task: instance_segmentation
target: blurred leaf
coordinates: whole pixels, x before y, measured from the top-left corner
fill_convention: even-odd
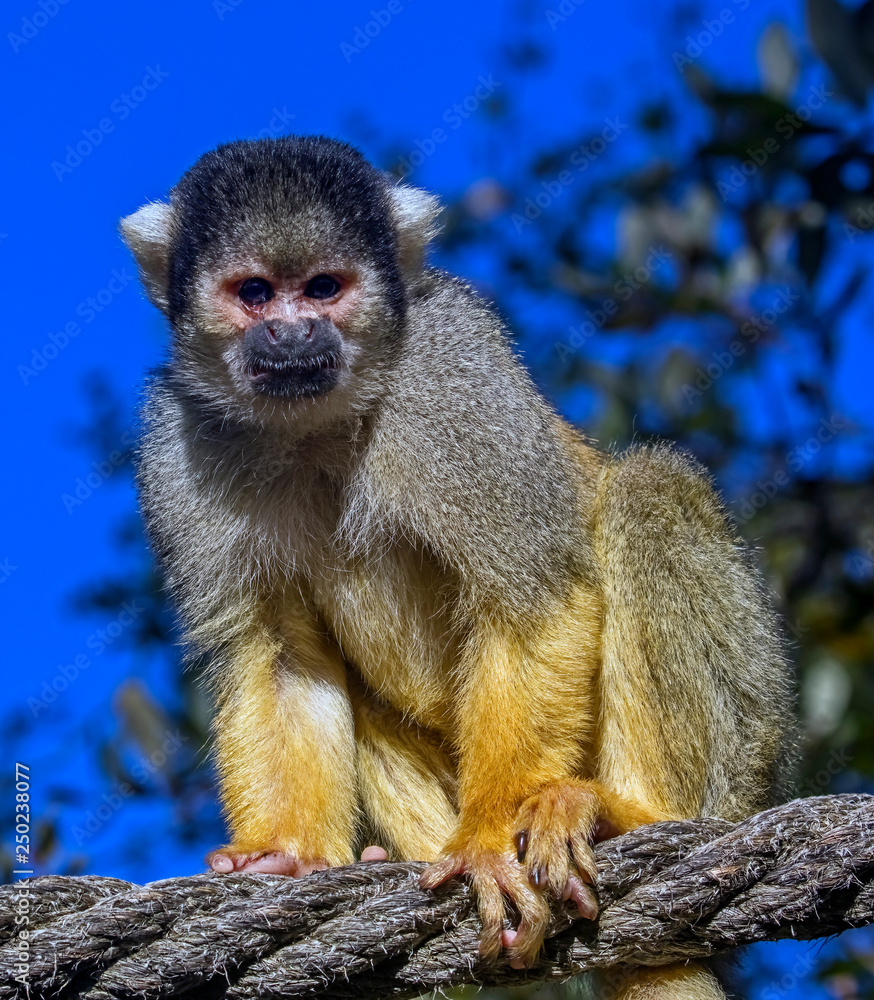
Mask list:
[[[870,57],[871,46],[869,25],[871,16],[870,3],[867,3],[854,14],[836,0],[807,0],[807,23],[812,44],[829,68],[844,93],[860,107],[864,107],[868,91],[874,83],[874,62]]]
[[[171,720],[160,706],[152,699],[145,686],[139,681],[131,680],[122,684],[117,691],[114,701],[115,709],[123,725],[123,733],[134,740],[143,755],[149,759],[161,759],[160,768],[166,767],[166,754],[162,752],[162,747],[173,728]]]
[[[761,35],[757,48],[757,58],[764,91],[770,96],[784,102],[790,99],[797,85],[800,69],[797,53],[785,25],[776,22],[767,26]]]

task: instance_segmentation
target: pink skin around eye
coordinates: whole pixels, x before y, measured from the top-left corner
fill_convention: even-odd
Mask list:
[[[280,322],[293,323],[303,319],[315,319],[326,317],[342,328],[345,319],[356,312],[362,292],[355,275],[328,275],[340,283],[339,291],[332,298],[318,299],[304,295],[305,289],[315,275],[299,278],[272,275],[264,268],[253,269],[249,274],[231,276],[219,282],[213,302],[213,307],[221,318],[241,334],[256,323],[273,320]],[[240,296],[240,291],[246,280],[257,277],[269,283],[273,297],[262,303],[247,304]]]

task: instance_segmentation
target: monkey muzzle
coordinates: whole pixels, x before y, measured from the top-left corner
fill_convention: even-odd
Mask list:
[[[339,380],[342,354],[342,341],[339,331],[328,318],[302,320],[295,323],[264,321],[250,328],[244,336],[243,345],[245,372],[255,390],[266,395],[289,399],[322,395],[334,388]]]

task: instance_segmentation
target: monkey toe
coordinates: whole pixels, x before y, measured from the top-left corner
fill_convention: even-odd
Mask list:
[[[513,929],[503,930],[501,937],[501,943],[503,947],[509,954],[514,949],[519,935],[518,931]],[[511,957],[507,960],[510,967],[517,970],[522,970],[526,968],[524,961],[519,958]]]
[[[512,968],[528,968],[536,963],[549,919],[549,907],[542,895],[527,884],[524,872],[510,862],[500,859],[492,871],[475,873],[473,880],[477,895],[479,912],[483,927],[480,942],[480,955],[486,959],[498,959],[503,948]],[[514,929],[506,929],[508,903],[517,916],[518,924]]]
[[[501,935],[504,927],[505,913],[505,903],[501,883],[489,874],[479,872],[474,874],[472,879],[476,893],[479,913],[482,925],[479,950],[482,957],[487,960],[497,959],[501,951]]]
[[[501,934],[504,924],[505,908],[502,884],[506,879],[497,875],[500,863],[509,864],[495,855],[491,856],[485,852],[459,850],[428,866],[420,877],[420,887],[432,891],[453,877],[464,875],[469,877],[475,890],[482,927],[479,946],[480,954],[486,960],[497,959],[501,950]]]
[[[361,862],[378,861],[383,861],[388,859],[388,854],[386,850],[381,847],[374,845],[369,845],[362,850],[361,857]]]
[[[580,832],[573,832],[567,840],[567,851],[571,862],[570,871],[572,875],[574,869],[583,882],[590,884],[594,883],[597,872],[594,852],[592,846],[592,834],[587,834]]]
[[[422,873],[419,880],[420,888],[427,890],[434,890],[450,879],[464,873],[465,869],[463,859],[456,855],[451,855],[437,862],[430,864]]]
[[[516,969],[529,968],[536,964],[542,947],[550,916],[548,904],[540,894],[536,893],[532,896],[515,898],[514,904],[519,914],[519,921],[516,929],[502,931],[501,938],[505,953],[511,967]]]
[[[570,860],[567,843],[557,838],[553,843],[544,838],[536,838],[532,847],[526,855],[523,865],[530,885],[537,890],[546,890],[554,897],[559,896],[567,882],[571,872]]]

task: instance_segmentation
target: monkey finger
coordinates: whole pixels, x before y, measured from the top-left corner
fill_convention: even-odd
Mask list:
[[[517,930],[510,929],[502,931],[501,940],[502,946],[506,949],[512,949],[515,945],[518,934]],[[509,963],[510,967],[517,970],[522,970],[526,967],[523,961],[518,958],[510,958]]]
[[[262,871],[273,873],[295,875],[297,867],[297,858],[278,852],[257,852],[245,853],[228,850],[217,850],[210,853],[205,859],[208,866],[214,871],[222,873],[228,873],[238,871]]]
[[[568,842],[570,858],[583,881],[592,884],[595,880],[597,872],[594,853],[588,838],[584,834],[576,832],[571,835]]]
[[[576,904],[580,916],[586,919],[594,920],[597,916],[599,911],[598,903],[593,890],[578,877],[574,875],[569,875],[561,897],[564,901],[570,899]]]
[[[317,859],[297,861],[297,870],[293,873],[299,877],[310,874],[316,871],[326,870],[329,866],[324,859],[319,858]]]
[[[361,862],[378,861],[383,861],[388,859],[388,854],[386,850],[381,847],[375,845],[371,845],[364,848],[361,854]]]
[[[206,857],[206,862],[213,871],[224,873],[244,871],[286,875],[300,877],[328,867],[327,862],[321,858],[303,860],[288,852],[264,852],[240,853],[225,849],[212,852]]]
[[[234,856],[229,855],[219,851],[213,851],[206,856],[205,861],[208,867],[217,872],[222,873],[227,873],[235,870],[235,863]]]
[[[434,889],[450,879],[460,874],[465,870],[463,861],[451,854],[449,857],[428,866],[420,876],[419,883],[421,888],[428,890]]]

